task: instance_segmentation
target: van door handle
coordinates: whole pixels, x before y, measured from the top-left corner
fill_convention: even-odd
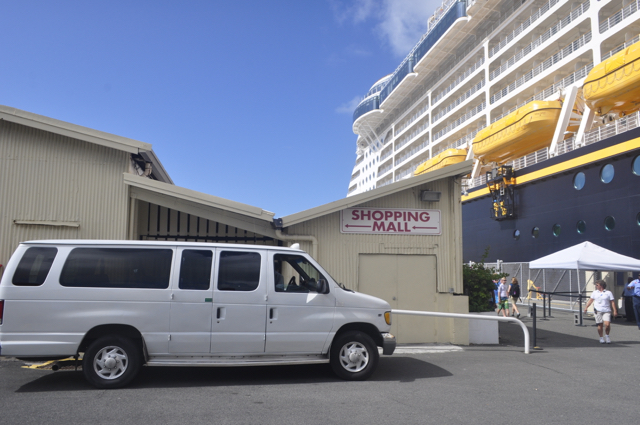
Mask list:
[[[221,318],[221,309],[219,306],[217,309],[217,313],[216,318],[219,319]]]
[[[274,312],[275,308],[271,308],[270,310],[269,317],[270,320],[274,318]]]

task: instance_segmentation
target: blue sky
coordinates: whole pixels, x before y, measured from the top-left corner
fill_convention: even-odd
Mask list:
[[[65,1],[24,0],[3,2],[0,20],[4,40],[0,62],[0,104],[150,143],[176,185],[260,207],[276,213],[276,218],[344,198],[355,159],[355,136],[352,131],[352,113],[357,103],[375,81],[394,70],[425,30],[427,19],[441,2],[434,0],[393,0],[149,1]]]

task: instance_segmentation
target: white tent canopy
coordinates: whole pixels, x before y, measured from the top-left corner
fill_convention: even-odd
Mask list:
[[[640,260],[613,252],[587,241],[535,260],[529,263],[529,269],[566,269],[587,270],[610,271],[640,271]]]

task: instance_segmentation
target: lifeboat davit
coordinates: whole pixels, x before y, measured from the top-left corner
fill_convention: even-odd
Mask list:
[[[551,142],[562,108],[562,101],[532,101],[501,119],[479,131],[473,141],[473,155],[485,164],[492,162],[503,163],[508,160],[523,156],[548,146]]]
[[[413,175],[416,176],[432,171],[436,170],[464,161],[467,155],[467,149],[455,149],[448,149],[442,152],[431,159],[426,161],[418,166]]]
[[[590,72],[585,80],[583,87],[583,92],[586,105],[598,115],[602,116],[611,113],[616,113],[623,116],[640,109],[640,41],[621,51],[595,66]]]

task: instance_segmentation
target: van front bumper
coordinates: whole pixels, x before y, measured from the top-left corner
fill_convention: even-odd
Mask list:
[[[383,351],[382,355],[392,355],[396,347],[396,337],[389,333],[382,333],[383,345],[382,344]]]

